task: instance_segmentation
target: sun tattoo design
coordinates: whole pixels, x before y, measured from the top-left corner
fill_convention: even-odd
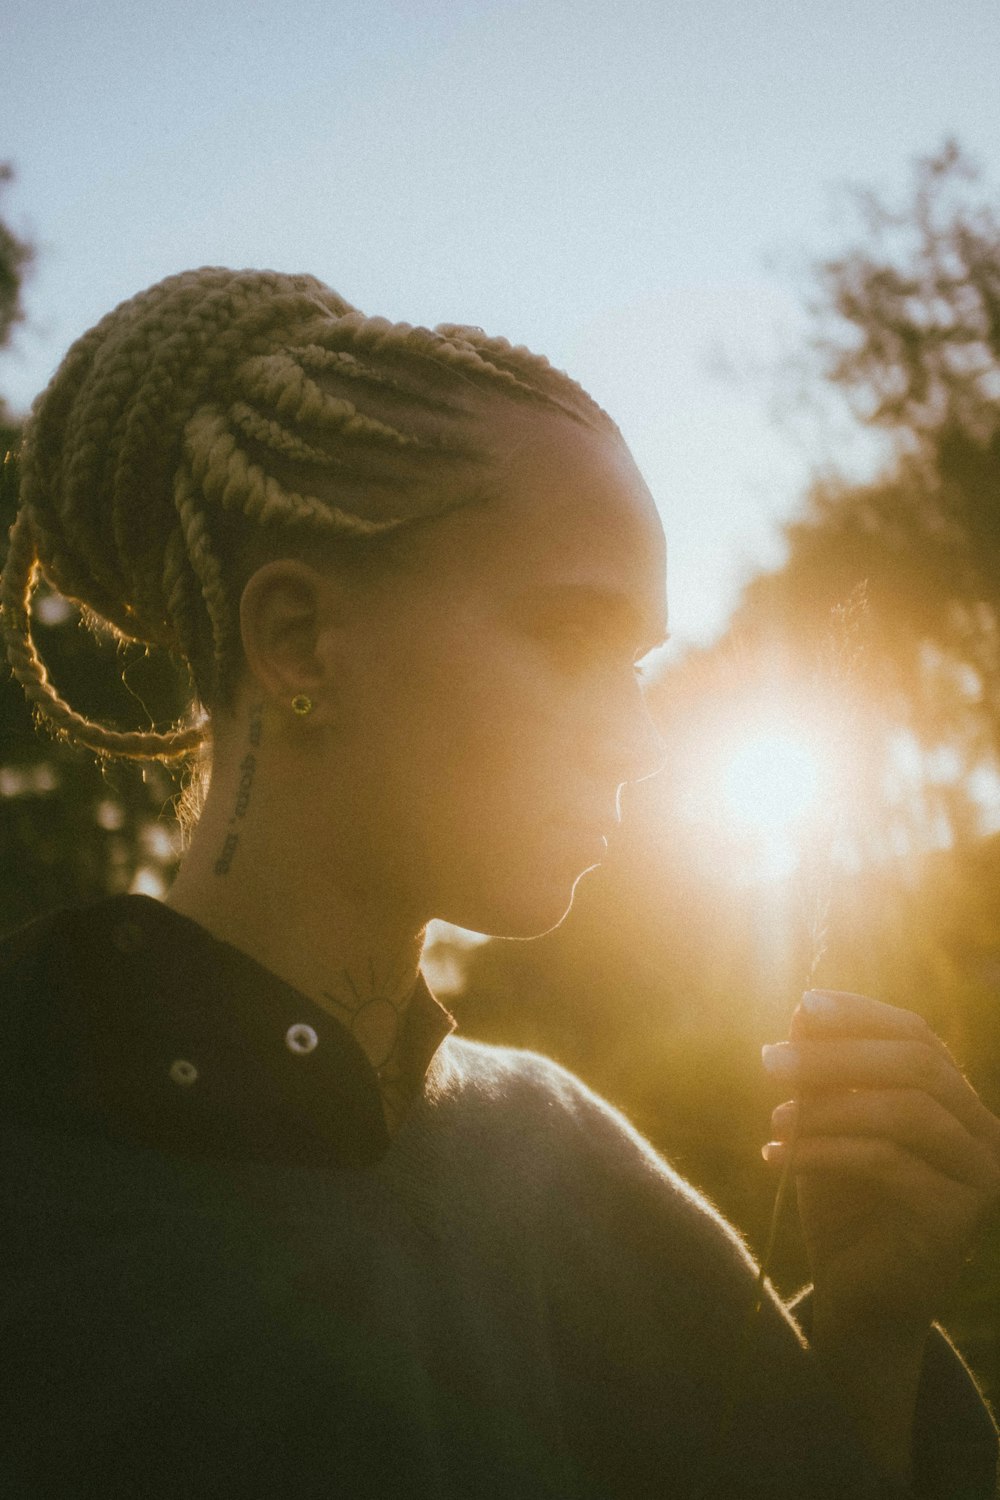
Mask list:
[[[397,1124],[408,1103],[408,1094],[403,1077],[405,1058],[405,1020],[412,987],[401,991],[406,973],[405,965],[393,976],[392,969],[381,979],[376,974],[374,962],[370,960],[367,977],[343,970],[336,991],[324,991],[323,996],[335,1009],[370,1060],[376,1073],[384,1109],[390,1128]]]

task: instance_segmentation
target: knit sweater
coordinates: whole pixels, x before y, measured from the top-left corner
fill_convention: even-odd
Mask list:
[[[107,1040],[106,995],[128,992],[115,957],[100,971],[93,954],[122,909],[110,903],[84,919],[63,917],[7,945],[2,1037],[4,1273],[0,1309],[2,1493],[29,1500],[100,1496],[325,1497],[556,1500],[885,1498],[901,1493],[873,1466],[789,1313],[769,1296],[744,1359],[741,1344],[754,1268],[736,1233],[616,1112],[573,1077],[540,1056],[449,1038],[443,1041],[403,1126],[373,1157],[323,1142],[313,1099],[308,1150],[296,1140],[287,1090],[276,1103],[238,1049],[231,1056],[233,1127],[199,1142],[154,1102],[143,1115],[108,1108],[109,1091],[77,1087],[91,1051]],[[984,1500],[993,1494],[995,1431],[966,1370],[939,1332],[926,1359],[917,1428],[919,1492],[947,1500]],[[245,959],[255,1007],[288,1002],[288,987]],[[234,968],[202,940],[196,981],[201,999]],[[184,955],[185,922],[168,913],[151,924]],[[66,998],[74,995],[93,1022],[69,1037]],[[238,1121],[272,1121],[248,1149]],[[66,1083],[59,1051],[72,1058],[76,1085]],[[142,964],[129,971],[141,1012]],[[216,1020],[199,1012],[205,1045]]]

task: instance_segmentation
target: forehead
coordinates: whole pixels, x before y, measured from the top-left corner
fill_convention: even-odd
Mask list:
[[[553,590],[573,589],[626,603],[643,638],[657,641],[666,629],[665,546],[662,523],[651,495],[622,441],[612,434],[594,432],[567,418],[514,415],[504,448],[488,475],[481,504],[460,508],[447,518],[452,558],[464,564],[467,582],[502,600]]]

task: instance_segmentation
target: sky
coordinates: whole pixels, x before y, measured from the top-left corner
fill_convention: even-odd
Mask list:
[[[203,263],[313,272],[366,312],[413,323],[468,322],[528,345],[574,375],[617,419],[661,508],[670,544],[671,621],[675,642],[707,641],[723,627],[744,577],[781,559],[780,522],[795,513],[815,464],[871,462],[843,428],[779,418],[780,368],[804,346],[809,262],[851,240],[842,185],[863,182],[890,194],[905,192],[911,162],[954,134],[995,184],[1000,177],[1000,0],[489,0],[157,0],[5,0],[0,155],[18,174],[3,199],[3,217],[39,249],[25,295],[27,320],[0,361],[0,392],[19,410],[42,388],[71,342],[115,304],[164,276]]]

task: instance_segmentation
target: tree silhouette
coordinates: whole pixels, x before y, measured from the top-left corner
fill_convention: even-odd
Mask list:
[[[866,580],[872,617],[869,696],[873,717],[890,733],[906,725],[928,749],[947,745],[959,755],[961,773],[932,789],[933,818],[947,817],[953,836],[975,836],[979,826],[965,777],[1000,757],[1000,218],[982,188],[978,173],[953,141],[917,163],[910,193],[900,206],[889,206],[867,191],[855,195],[863,237],[851,250],[819,266],[815,345],[823,378],[845,396],[858,423],[888,435],[890,457],[873,479],[863,484],[829,472],[815,479],[800,516],[787,527],[788,557],[783,567],[750,581],[732,623],[731,632],[779,638],[803,660],[813,651],[831,605]]]

